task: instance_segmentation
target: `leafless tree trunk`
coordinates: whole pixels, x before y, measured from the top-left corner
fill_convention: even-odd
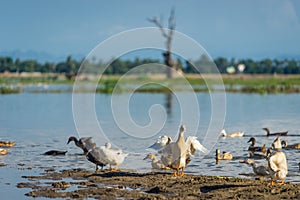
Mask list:
[[[175,29],[176,24],[175,21],[175,11],[173,7],[171,10],[170,16],[168,20],[168,30],[163,28],[163,22],[162,18],[158,21],[157,17],[152,17],[154,18],[150,19],[147,20],[155,24],[161,31],[164,38],[166,38],[166,47],[167,51],[163,53],[164,61],[167,66],[169,66],[168,70],[167,71],[167,77],[169,78],[173,78],[173,70],[176,70],[176,63],[172,60],[171,53],[172,53],[171,49],[171,45],[173,37],[173,33]]]

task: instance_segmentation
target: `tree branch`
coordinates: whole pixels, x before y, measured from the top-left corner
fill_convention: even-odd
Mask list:
[[[148,18],[148,21],[155,24],[158,28],[160,28],[161,31],[163,36],[166,38],[168,38],[168,34],[166,33],[164,28],[162,24],[162,23],[157,20],[157,17],[153,17],[152,19]]]

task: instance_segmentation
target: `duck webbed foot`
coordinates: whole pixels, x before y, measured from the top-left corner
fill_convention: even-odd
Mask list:
[[[178,175],[177,171],[176,170],[173,172],[173,176],[177,177]]]

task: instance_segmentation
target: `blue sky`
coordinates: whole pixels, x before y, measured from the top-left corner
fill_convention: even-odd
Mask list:
[[[165,22],[168,17],[172,6],[176,8],[176,29],[192,38],[202,45],[212,57],[225,56],[223,57],[250,58],[259,59],[268,57],[272,58],[279,57],[300,57],[300,1],[292,0],[251,0],[247,1],[233,0],[220,1],[212,0],[194,0],[174,1],[168,0],[164,1],[156,0],[152,1],[132,0],[125,1],[67,0],[62,1],[54,0],[28,0],[24,1],[6,0],[0,0],[0,22],[1,26],[0,37],[0,52],[18,50],[44,52],[58,56],[63,55],[86,55],[98,44],[113,35],[129,29],[154,26],[145,19],[154,16],[164,16]]]

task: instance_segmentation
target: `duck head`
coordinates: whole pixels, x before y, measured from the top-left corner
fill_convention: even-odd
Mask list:
[[[105,143],[105,147],[108,149],[112,148],[111,147],[111,144],[109,143]]]
[[[72,136],[70,137],[69,138],[67,144],[68,144],[72,141],[76,142],[77,141],[78,141],[76,137]]]
[[[180,131],[179,129],[181,135],[183,135],[184,132],[186,132],[186,127],[183,123],[180,127]]]
[[[154,154],[153,153],[149,153],[143,160],[149,159],[148,158],[152,160],[156,158]]]
[[[251,137],[247,143],[251,142],[252,144],[252,146],[254,146],[256,142],[256,139],[253,137]]]
[[[164,136],[160,136],[157,142],[158,143],[164,146],[167,145],[172,142],[172,140],[169,136],[165,135]]]
[[[267,135],[271,134],[270,133],[269,129],[267,128],[261,128],[267,132]]]
[[[227,135],[225,129],[222,129],[219,133],[219,134],[223,134],[221,135],[225,137]]]
[[[285,148],[288,146],[288,142],[284,140],[282,140],[281,143],[282,147]]]

